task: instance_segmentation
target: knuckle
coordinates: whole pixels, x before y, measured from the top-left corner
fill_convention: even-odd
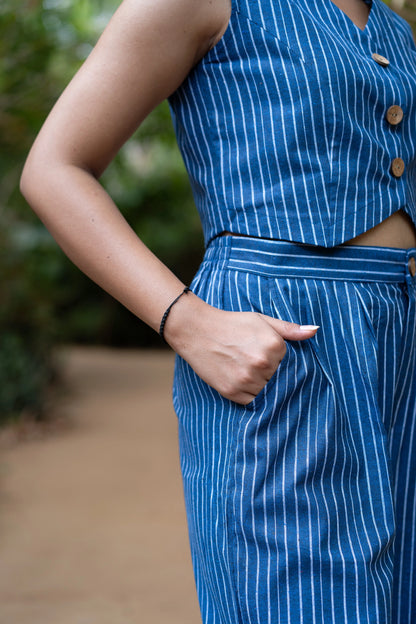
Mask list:
[[[286,342],[280,335],[276,334],[273,340],[270,344],[271,360],[275,361],[277,355],[280,360],[284,357],[287,349]]]
[[[247,358],[245,364],[246,370],[249,372],[253,372],[259,369],[264,369],[270,367],[270,345],[267,344],[263,347],[257,345],[252,351],[247,354]]]
[[[250,383],[252,377],[249,371],[247,370],[243,372],[242,372],[239,379],[240,383],[241,386],[243,387]]]
[[[299,328],[299,324],[284,320],[285,321],[282,321],[284,328],[286,331],[290,331],[294,329],[298,329]]]
[[[235,398],[238,394],[239,390],[236,384],[229,381],[224,381],[219,391],[224,396],[232,400],[235,400]]]
[[[280,345],[279,354],[281,357],[282,360],[287,351],[287,346],[285,341],[283,340],[282,339],[282,344]]]
[[[253,400],[253,397],[248,397],[240,401],[241,404],[247,406],[245,405],[249,405]]]
[[[274,350],[278,350],[282,345],[285,342],[281,335],[276,332],[274,332],[274,334],[269,344],[270,344],[270,348]]]
[[[268,369],[270,365],[269,359],[265,353],[259,353],[253,357],[252,363],[255,368],[258,369]]]

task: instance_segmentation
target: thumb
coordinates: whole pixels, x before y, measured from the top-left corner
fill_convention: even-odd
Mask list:
[[[314,325],[301,325],[287,321],[282,320],[261,314],[261,316],[284,340],[302,340],[310,338],[314,336],[319,327]]]

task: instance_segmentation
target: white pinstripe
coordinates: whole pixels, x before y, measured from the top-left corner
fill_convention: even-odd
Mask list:
[[[233,9],[228,29],[221,40],[201,61],[183,84],[169,99],[181,150],[190,174],[197,206],[201,214],[206,241],[225,229],[245,234],[332,246],[361,233],[401,208],[416,222],[416,49],[409,26],[380,0],[373,0],[368,26],[361,32],[341,10],[328,0],[233,0]],[[401,104],[405,117],[397,127],[389,126],[385,120],[385,112],[392,103]],[[395,155],[405,159],[406,171],[400,179],[390,175],[390,162]],[[370,58],[374,50],[390,58],[389,68],[382,68]]]
[[[373,6],[363,32],[330,0],[234,0],[228,31],[169,99],[179,144],[189,173],[207,242],[213,240],[192,288],[214,306],[235,310],[254,310],[300,323],[321,325],[321,331],[310,341],[289,344],[287,353],[275,376],[248,407],[233,405],[203,383],[181,359],[176,360],[174,400],[180,423],[181,459],[196,581],[204,624],[416,624],[416,574],[413,556],[416,543],[416,407],[415,279],[410,277],[405,251],[339,247],[328,249],[370,228],[400,208],[416,221],[416,49],[409,27],[379,0],[364,0]],[[404,109],[404,120],[394,128],[385,121],[385,110],[396,103]],[[405,160],[405,175],[395,179],[389,172],[391,159],[398,155]],[[269,240],[239,237],[228,240],[214,238],[224,229]],[[390,58],[389,68],[382,68],[370,58],[374,51]]]
[[[192,286],[195,292],[214,305],[237,310],[256,310],[297,322],[322,324],[314,342],[291,343],[277,374],[251,404],[244,408],[228,402],[197,378],[185,363],[178,359],[175,389],[175,407],[179,415],[182,464],[196,578],[205,624],[281,624],[300,622],[307,624],[412,624],[416,578],[410,549],[415,543],[415,456],[409,453],[415,444],[416,364],[416,278],[409,277],[405,250],[340,247],[329,253],[355,266],[343,281],[309,274],[311,263],[328,270],[328,256],[312,248],[303,247],[303,258],[296,245],[270,241],[254,241],[251,247],[244,238],[227,237],[214,241]],[[299,256],[298,278],[281,277],[270,249]],[[243,257],[247,254],[263,266],[270,257],[267,276],[245,271]],[[360,281],[356,276],[372,262],[378,281]],[[397,553],[392,550],[393,500],[398,520]],[[333,277],[343,270],[332,263]],[[389,462],[394,461],[394,471],[390,482]],[[390,283],[384,282],[384,274],[393,276]]]

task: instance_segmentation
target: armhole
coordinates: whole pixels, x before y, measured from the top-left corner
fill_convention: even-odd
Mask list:
[[[208,53],[216,47],[221,41],[226,33],[229,29],[231,20],[233,16],[234,13],[238,12],[238,4],[239,0],[229,0],[230,2],[230,9],[229,18],[225,27],[219,39],[212,45],[208,51]]]

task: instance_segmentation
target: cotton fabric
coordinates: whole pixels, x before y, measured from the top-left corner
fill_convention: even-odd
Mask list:
[[[373,0],[367,25],[362,32],[331,0],[233,0],[232,11],[228,28],[221,40],[196,66],[181,86],[169,99],[178,142],[189,174],[196,204],[200,214],[206,243],[222,231],[329,246],[339,244],[369,229],[399,209],[404,209],[416,224],[416,50],[410,26],[380,0]],[[399,105],[404,113],[403,119],[396,127],[387,122],[386,113],[391,105]],[[397,179],[390,171],[392,159],[401,157],[405,164],[405,173]],[[390,65],[384,68],[372,59],[373,52],[388,58]]]
[[[416,621],[416,579],[415,568],[416,520],[416,278],[411,276],[408,263],[416,251],[373,247],[340,246],[330,249],[278,241],[224,236],[213,240],[192,286],[196,294],[215,307],[237,311],[255,311],[302,324],[320,325],[316,336],[306,341],[287,341],[287,352],[275,375],[250,405],[242,406],[227,400],[200,379],[185,361],[178,357],[175,370],[174,403],[178,415],[181,462],[195,576],[204,624],[410,624]]]
[[[287,352],[275,375],[249,405],[241,406],[226,399],[200,379],[186,362],[177,356],[174,385],[174,404],[178,416],[181,463],[193,563],[203,624],[416,624],[416,433],[416,282],[407,264],[416,251],[342,245],[402,208],[416,225],[416,48],[409,25],[379,0],[365,0],[371,10],[366,27],[362,31],[330,0],[234,0],[226,33],[169,98],[173,121],[204,231],[206,254],[191,289],[213,306],[231,311],[255,311],[296,323],[321,326],[310,340],[287,342]],[[393,104],[403,109],[403,119],[394,126],[385,115]],[[405,164],[403,176],[393,175],[390,164],[399,157]],[[386,68],[373,60],[374,53],[389,59]],[[230,231],[239,236],[219,236]]]

